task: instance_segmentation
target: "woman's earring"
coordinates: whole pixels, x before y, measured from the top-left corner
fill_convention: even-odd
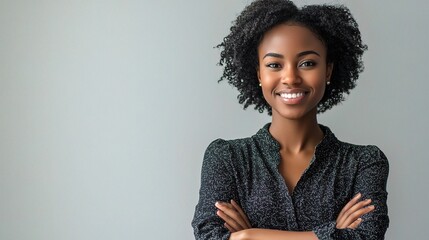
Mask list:
[[[326,81],[328,82],[325,84],[330,85],[330,81]]]
[[[262,86],[260,82],[259,84],[260,88]]]

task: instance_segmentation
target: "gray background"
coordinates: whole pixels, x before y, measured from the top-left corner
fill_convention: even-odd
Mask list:
[[[231,22],[249,1],[214,0],[160,1],[22,1],[0,0],[0,240],[38,239],[42,240],[131,239],[192,239],[191,221],[198,194],[202,156],[207,145],[215,138],[237,138],[251,135],[271,119],[252,110],[243,111],[236,101],[236,91],[225,83],[216,83],[222,71],[216,66],[219,51],[213,48],[227,33]],[[428,1],[355,0],[351,1],[334,1],[348,5],[361,26],[364,41],[370,46],[365,58],[366,70],[361,76],[358,86],[343,104],[319,117],[320,122],[329,126],[340,139],[354,143],[378,145],[389,157],[391,168],[388,186],[391,223],[386,239],[426,239],[428,193],[425,172],[429,165],[425,156],[428,133],[429,116],[427,111],[429,82],[427,78],[428,8]],[[332,1],[302,1],[297,4],[328,2]]]

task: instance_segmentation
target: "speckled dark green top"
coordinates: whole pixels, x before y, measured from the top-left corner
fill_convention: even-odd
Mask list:
[[[233,199],[240,204],[250,220],[252,227],[259,228],[300,231],[314,231],[320,240],[328,239],[355,240],[383,239],[389,223],[386,202],[387,198],[386,185],[388,174],[388,162],[384,154],[375,146],[360,146],[339,141],[327,127],[320,125],[325,135],[323,140],[317,146],[310,165],[305,171],[298,182],[292,195],[290,195],[284,180],[277,167],[280,161],[280,146],[267,130],[271,124],[267,124],[252,137],[228,141],[220,139],[213,141],[208,147],[205,154],[202,169],[200,195],[192,223],[196,240],[227,240],[230,235],[229,231],[223,226],[223,222],[216,214],[215,202]],[[363,221],[356,230],[335,228],[335,221],[340,211],[351,198],[360,191],[364,198],[371,198],[376,209],[372,212],[363,216]]]

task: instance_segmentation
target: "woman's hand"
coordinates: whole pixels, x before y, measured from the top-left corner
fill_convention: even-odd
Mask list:
[[[359,192],[355,197],[348,202],[341,211],[337,218],[336,223],[336,228],[341,229],[348,228],[355,229],[359,226],[362,221],[362,216],[374,210],[376,208],[372,205],[368,206],[371,202],[371,199],[368,199],[361,201],[358,200],[362,197]]]
[[[247,217],[246,215],[239,205],[233,200],[232,199],[230,203],[224,202],[216,202],[215,205],[218,209],[217,214],[219,217],[225,221],[225,227],[228,228],[231,233],[251,228],[250,222]]]
[[[216,202],[215,206],[218,208],[217,215],[225,221],[225,227],[232,233],[237,233],[231,236],[240,239],[243,235],[247,236],[249,232],[243,230],[249,229],[251,232],[251,225],[246,215],[240,206],[232,199],[230,203],[224,202]],[[339,214],[336,221],[336,228],[341,229],[348,228],[355,229],[359,226],[362,221],[362,216],[374,210],[376,208],[372,205],[368,205],[371,203],[371,199],[367,199],[362,201],[359,201],[362,195],[359,193],[345,205]],[[237,235],[239,231],[243,231],[238,235]],[[255,229],[252,230],[256,231]]]

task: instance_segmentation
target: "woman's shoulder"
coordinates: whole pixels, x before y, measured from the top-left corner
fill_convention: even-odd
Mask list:
[[[213,140],[208,146],[205,153],[205,159],[209,158],[216,159],[215,161],[221,161],[227,164],[232,164],[237,166],[244,165],[249,161],[254,158],[251,156],[256,156],[261,154],[265,151],[277,146],[274,142],[269,141],[269,136],[267,128],[268,125],[266,125],[254,134],[250,136],[241,138],[230,139],[226,139],[220,138]]]
[[[231,171],[233,172],[243,168],[246,164],[247,157],[249,154],[249,149],[252,149],[251,144],[252,140],[251,137],[244,138],[227,140],[220,138],[216,139],[209,144],[204,154],[203,169],[224,169],[221,171]]]
[[[384,153],[378,146],[374,145],[367,145],[351,143],[346,141],[339,140],[335,135],[328,126],[320,125],[325,134],[325,137],[320,144],[321,151],[326,152],[330,152],[331,157],[333,153],[341,159],[350,160],[352,159],[360,161],[372,161],[376,160],[387,161],[386,155]]]
[[[378,146],[374,145],[369,145],[357,144],[346,142],[345,142],[338,140],[339,148],[340,149],[344,152],[349,154],[346,155],[353,155],[354,159],[358,160],[359,164],[365,163],[384,162],[388,165],[388,160],[385,154],[384,153]]]
[[[235,151],[240,151],[243,149],[251,147],[253,143],[253,137],[246,137],[244,138],[230,139],[226,139],[220,138],[213,140],[208,146],[206,152],[221,152],[225,154],[228,153],[237,152]]]

